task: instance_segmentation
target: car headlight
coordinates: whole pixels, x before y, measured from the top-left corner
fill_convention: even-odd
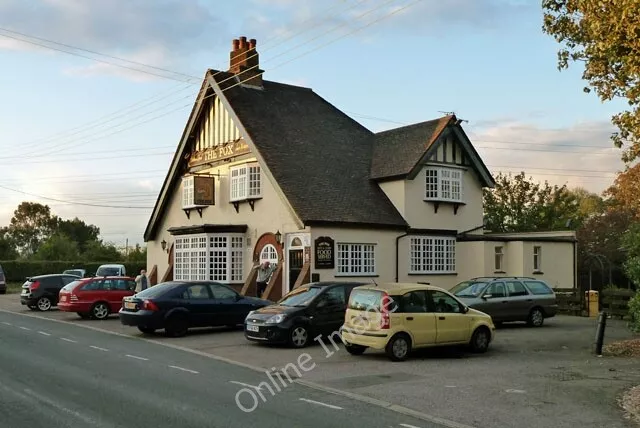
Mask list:
[[[249,312],[246,317],[245,320],[252,316],[252,315],[257,311],[253,310]]]
[[[277,324],[283,322],[286,317],[286,315],[282,314],[277,314],[279,315],[275,315],[266,320],[265,324]]]

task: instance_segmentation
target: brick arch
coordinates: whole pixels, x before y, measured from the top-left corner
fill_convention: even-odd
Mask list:
[[[253,256],[253,261],[258,262],[262,250],[268,243],[274,246],[277,252],[279,260],[283,260],[283,252],[282,245],[278,243],[275,237],[275,234],[269,232],[262,235],[258,239],[254,247]]]

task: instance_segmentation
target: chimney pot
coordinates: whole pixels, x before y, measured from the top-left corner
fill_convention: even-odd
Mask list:
[[[255,49],[257,44],[257,43],[256,39],[250,39],[249,42],[249,49]]]
[[[233,51],[237,51],[239,49],[239,45],[240,41],[238,39],[234,39],[232,43],[232,47]]]
[[[247,38],[245,36],[241,36],[243,37],[240,37],[240,47],[241,49],[245,49],[247,44]]]

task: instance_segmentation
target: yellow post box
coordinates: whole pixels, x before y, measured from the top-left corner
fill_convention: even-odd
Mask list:
[[[599,295],[598,291],[593,290],[585,291],[585,298],[587,306],[587,313],[590,318],[597,318],[599,313]]]

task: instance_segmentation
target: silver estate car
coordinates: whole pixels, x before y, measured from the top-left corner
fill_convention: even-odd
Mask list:
[[[481,277],[462,282],[454,287],[449,291],[470,307],[483,312],[491,316],[496,325],[505,322],[526,321],[530,326],[541,327],[545,319],[555,317],[558,307],[555,292],[545,281],[527,277]]]

